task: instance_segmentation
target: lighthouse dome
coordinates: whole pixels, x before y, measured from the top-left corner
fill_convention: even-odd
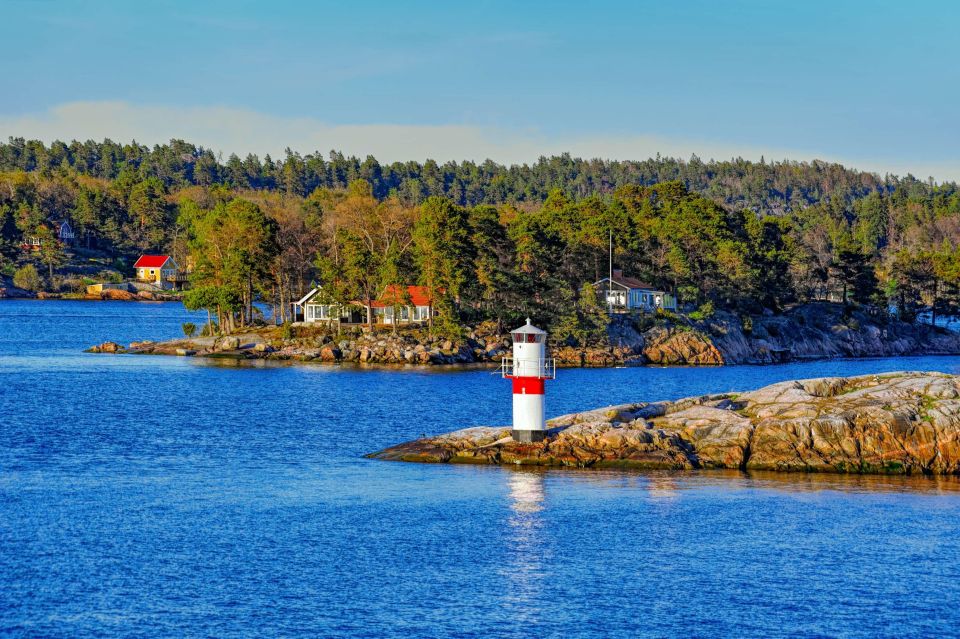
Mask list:
[[[535,334],[540,335],[545,335],[547,332],[537,327],[532,325],[530,318],[527,317],[526,324],[518,328],[511,331],[511,333]]]

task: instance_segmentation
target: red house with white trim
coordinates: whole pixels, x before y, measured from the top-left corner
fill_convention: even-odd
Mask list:
[[[406,286],[394,285],[388,285],[377,300],[373,301],[371,305],[376,323],[387,324],[399,324],[425,322],[434,314],[433,304],[435,297],[430,287],[413,285]]]
[[[382,293],[370,306],[374,323],[381,324],[406,324],[426,322],[437,313],[434,308],[435,295],[428,286],[413,286],[391,285],[386,287]],[[355,300],[347,304],[342,304],[335,301],[318,286],[305,295],[293,305],[295,317],[302,317],[302,321],[309,323],[318,322],[338,322],[342,324],[361,324],[366,322],[366,305],[363,301]],[[438,289],[438,294],[444,292]]]

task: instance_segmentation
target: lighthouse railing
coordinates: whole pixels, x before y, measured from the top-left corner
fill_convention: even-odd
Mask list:
[[[522,377],[537,377],[545,379],[555,379],[556,367],[554,358],[525,359],[517,360],[511,356],[506,356],[502,358],[501,367],[501,375],[503,378]]]

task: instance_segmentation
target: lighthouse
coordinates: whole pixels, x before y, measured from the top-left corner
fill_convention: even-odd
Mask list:
[[[501,370],[503,378],[512,379],[513,399],[513,423],[512,438],[518,442],[529,443],[542,441],[546,435],[544,400],[545,380],[555,378],[555,364],[553,358],[546,358],[546,332],[532,325],[529,317],[524,325],[510,332],[513,343],[513,356],[503,358]]]

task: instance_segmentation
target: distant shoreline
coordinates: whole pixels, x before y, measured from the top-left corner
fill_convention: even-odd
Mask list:
[[[115,294],[125,292],[122,291],[105,292],[99,295],[72,293],[53,293],[41,291],[25,294],[11,294],[7,291],[0,289],[0,302],[18,300],[98,302],[108,301],[123,302],[178,302],[182,301],[180,297],[163,294],[148,293],[149,296],[129,293],[123,296]]]

